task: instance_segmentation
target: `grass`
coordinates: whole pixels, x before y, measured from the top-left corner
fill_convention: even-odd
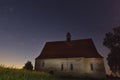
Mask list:
[[[30,71],[19,69],[11,68],[7,68],[3,66],[0,66],[0,80],[62,80],[60,79],[59,79],[49,74],[42,72]]]
[[[63,78],[59,78],[51,75],[47,73],[43,72],[29,71],[21,69],[10,68],[2,66],[0,66],[0,80],[93,80],[95,79],[85,78],[74,78],[68,77],[70,78],[67,77]]]

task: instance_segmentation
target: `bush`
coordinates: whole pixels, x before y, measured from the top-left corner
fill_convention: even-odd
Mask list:
[[[33,70],[33,66],[31,62],[29,61],[27,62],[26,62],[24,67],[22,68],[28,70]]]

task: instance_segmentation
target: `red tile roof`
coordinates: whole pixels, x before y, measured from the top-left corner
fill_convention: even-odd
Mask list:
[[[55,58],[75,58],[79,57],[94,58],[103,58],[97,51],[92,40],[93,39],[84,39],[80,40],[73,40],[69,42],[67,41],[63,41],[49,42],[46,43],[44,48],[43,49],[41,53],[36,59],[40,59]]]

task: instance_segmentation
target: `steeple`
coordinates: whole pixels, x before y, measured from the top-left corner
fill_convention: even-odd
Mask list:
[[[71,40],[71,35],[69,31],[66,35],[66,39],[69,43]]]

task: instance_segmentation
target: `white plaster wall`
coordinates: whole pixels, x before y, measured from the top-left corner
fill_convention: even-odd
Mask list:
[[[87,76],[88,77],[100,78],[104,78],[105,76],[104,62],[102,58],[61,58],[59,59],[40,59],[36,60],[35,65],[35,69],[37,70],[44,71],[48,72],[53,71],[55,75],[66,76],[64,75],[68,76],[81,77]],[[73,64],[73,69],[72,71],[70,65]],[[91,65],[90,67],[91,63],[93,66],[93,70],[91,70]],[[63,70],[61,70],[61,66],[63,63]],[[42,66],[42,65],[44,61],[44,66]]]

